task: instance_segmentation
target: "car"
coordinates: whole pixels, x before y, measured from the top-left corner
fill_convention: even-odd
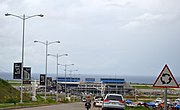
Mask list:
[[[155,102],[162,102],[162,99],[160,98],[156,98]]]
[[[136,107],[138,105],[132,102],[134,101],[129,100],[126,100],[125,102],[126,106],[131,107]]]
[[[154,102],[146,102],[146,106],[147,106],[151,108],[155,108],[156,107],[156,103]]]
[[[103,99],[103,96],[99,95],[98,95],[94,97],[94,101],[95,100],[100,98],[101,99]]]
[[[102,105],[103,101],[101,100],[96,100],[98,101],[94,102],[94,107],[102,107]]]
[[[156,107],[157,106],[162,103],[162,99],[160,98],[156,98],[155,103]]]
[[[107,94],[104,99],[103,102],[102,106],[102,110],[106,110],[110,109],[117,110],[125,110],[125,102],[123,96],[120,94]]]
[[[180,105],[180,98],[179,98],[175,100],[173,104],[173,105],[177,106],[175,105]]]
[[[84,96],[82,99],[82,102],[86,102],[86,98]]]
[[[168,106],[173,106],[173,102],[169,99],[167,99],[167,102]]]
[[[101,96],[95,96],[94,99],[94,104],[93,102],[94,107],[102,107],[103,99],[103,97]]]

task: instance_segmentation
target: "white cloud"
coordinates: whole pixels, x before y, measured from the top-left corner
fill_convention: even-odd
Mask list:
[[[141,74],[141,75],[147,72],[148,66],[152,66],[169,62],[173,65],[177,65],[180,64],[173,59],[178,59],[179,52],[176,53],[176,56],[168,54],[163,57],[161,57],[165,52],[165,44],[169,43],[168,50],[178,50],[179,44],[177,41],[179,41],[180,15],[180,9],[178,0],[133,0],[55,0],[3,0],[0,5],[1,9],[0,22],[1,27],[0,34],[0,50],[2,51],[0,57],[2,62],[6,62],[4,68],[9,67],[8,70],[11,71],[12,62],[21,58],[21,53],[22,21],[15,18],[3,16],[6,13],[13,13],[19,15],[25,14],[28,15],[37,14],[41,13],[45,15],[44,18],[34,18],[27,21],[25,33],[26,40],[25,45],[25,63],[28,65],[32,65],[34,72],[44,72],[44,52],[45,46],[40,44],[34,44],[32,40],[39,40],[43,41],[47,40],[51,41],[56,40],[61,40],[61,45],[53,45],[49,47],[49,52],[54,53],[68,53],[69,57],[62,60],[63,63],[75,63],[79,66],[78,70],[83,70],[82,73],[88,70],[89,73],[93,72],[96,73],[100,72],[103,73],[112,72],[131,73],[135,72]],[[54,67],[50,64],[48,70],[50,72],[54,72]],[[147,69],[138,70],[140,66]],[[54,61],[49,60],[52,65]],[[2,59],[6,57],[7,61]],[[176,71],[180,71],[177,67]],[[132,70],[128,68],[133,68]]]

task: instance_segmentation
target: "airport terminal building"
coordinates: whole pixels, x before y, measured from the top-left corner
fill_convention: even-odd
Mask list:
[[[57,80],[58,85],[59,85],[58,89],[59,93],[60,91],[65,92],[65,88],[66,90],[66,92],[72,94],[80,94],[84,93],[89,94],[99,94],[104,95],[102,94],[112,93],[123,94],[123,95],[132,93],[133,89],[125,80],[126,79],[120,78],[100,78],[99,81],[96,81],[95,78],[85,78],[84,82],[83,80],[82,82],[80,78],[66,77],[58,77]]]

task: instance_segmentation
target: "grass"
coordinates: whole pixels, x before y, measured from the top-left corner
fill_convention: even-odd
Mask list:
[[[124,110],[152,110],[152,109],[139,106],[140,107],[126,107],[126,109]]]
[[[0,108],[14,108],[25,107],[32,106],[30,107],[35,106],[48,105],[49,105],[57,103],[55,102],[50,102],[52,103],[46,102],[26,102],[22,104],[20,103],[12,104],[14,103],[6,103],[0,104]]]
[[[0,79],[0,89],[1,87],[0,94],[0,103],[12,103],[17,104],[15,103],[19,102],[20,98],[19,99],[20,95],[20,92],[16,89],[11,86],[11,84],[10,84],[6,81],[2,79]],[[23,99],[25,102],[30,101],[30,97],[26,94],[23,94]]]

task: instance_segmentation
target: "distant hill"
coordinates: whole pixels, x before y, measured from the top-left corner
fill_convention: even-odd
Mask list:
[[[2,79],[0,79],[0,103],[16,103],[20,101],[20,92],[16,89],[12,87],[9,83]],[[29,101],[30,99],[30,98],[27,94],[23,94],[23,101]]]
[[[118,74],[114,75],[110,74],[76,74],[70,76],[73,77],[75,76],[74,75],[76,76],[74,77],[79,77],[81,78],[81,81],[85,81],[85,78],[96,78],[96,81],[100,81],[100,78],[123,78],[127,81],[126,82],[138,83],[153,84],[157,77],[158,76],[147,76],[149,75],[145,76],[147,75],[142,76],[134,75],[124,75]],[[0,72],[0,78],[6,80],[13,80],[13,74],[9,72]],[[40,73],[32,73],[31,76],[32,76],[31,79],[34,80],[39,80]],[[53,77],[51,78],[56,79],[56,73],[48,73],[47,76],[49,77]],[[179,84],[180,82],[180,76],[176,76],[175,79],[176,79]],[[59,73],[59,77],[63,77],[66,75],[63,73]],[[71,74],[66,73],[68,74],[65,76],[69,77],[70,75]]]

